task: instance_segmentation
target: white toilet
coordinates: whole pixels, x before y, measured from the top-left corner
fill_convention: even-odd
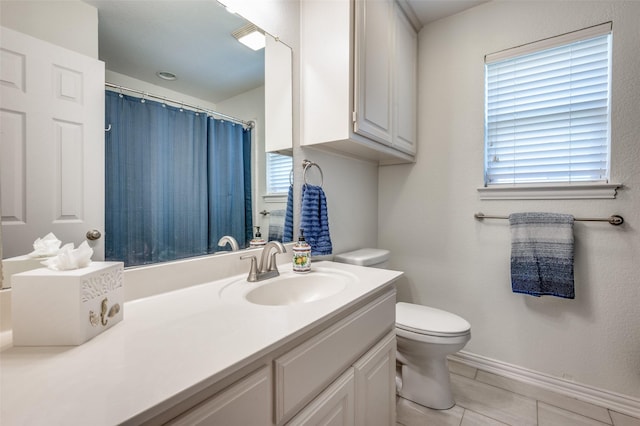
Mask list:
[[[454,314],[438,309],[410,303],[397,302],[396,310],[397,359],[402,366],[397,391],[400,396],[424,406],[435,409],[447,409],[455,405],[451,389],[450,378],[446,360],[447,356],[461,350],[470,339],[470,324],[464,319]],[[334,256],[334,261],[365,266],[384,268],[387,264],[391,253],[387,250],[375,249],[362,249]]]

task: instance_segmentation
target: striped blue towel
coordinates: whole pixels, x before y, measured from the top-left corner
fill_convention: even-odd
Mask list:
[[[293,239],[293,185],[290,185],[288,192],[286,210],[284,222],[284,226],[283,237],[282,242],[291,242]]]
[[[532,212],[530,213],[513,213],[509,217],[512,241],[511,254],[511,270],[512,292],[523,293],[535,296],[550,295],[574,300],[574,270],[573,265],[574,257],[573,216],[564,214],[544,213]]]
[[[329,229],[326,195],[320,186],[305,184],[302,189],[301,221],[300,226],[304,233],[305,239],[311,247],[311,255],[327,255],[332,253],[332,244]]]

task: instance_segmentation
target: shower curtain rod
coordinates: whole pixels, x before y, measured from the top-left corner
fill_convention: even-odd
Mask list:
[[[142,95],[145,98],[152,98],[184,107],[204,112],[210,115],[214,115],[233,122],[241,124],[249,128],[254,128],[254,121],[246,121],[212,110],[189,104],[181,101],[177,101],[166,97],[152,94],[140,90],[128,88],[123,86],[107,82],[105,82],[105,86],[120,90],[121,91],[126,91]]]

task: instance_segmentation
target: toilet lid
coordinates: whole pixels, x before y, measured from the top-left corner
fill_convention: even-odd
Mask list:
[[[396,303],[396,326],[401,329],[420,334],[439,336],[457,336],[469,333],[471,325],[466,320],[455,314],[442,310],[426,306],[401,302]]]
[[[333,260],[337,262],[365,266],[375,265],[389,260],[391,251],[383,249],[365,248],[345,253],[335,255]]]

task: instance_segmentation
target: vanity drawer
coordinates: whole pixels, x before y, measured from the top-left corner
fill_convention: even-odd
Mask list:
[[[276,415],[276,423],[280,424],[312,399],[349,367],[359,357],[379,340],[381,336],[394,327],[395,321],[395,289],[394,289],[300,345],[274,361],[276,387],[275,385],[276,399],[275,403]]]

